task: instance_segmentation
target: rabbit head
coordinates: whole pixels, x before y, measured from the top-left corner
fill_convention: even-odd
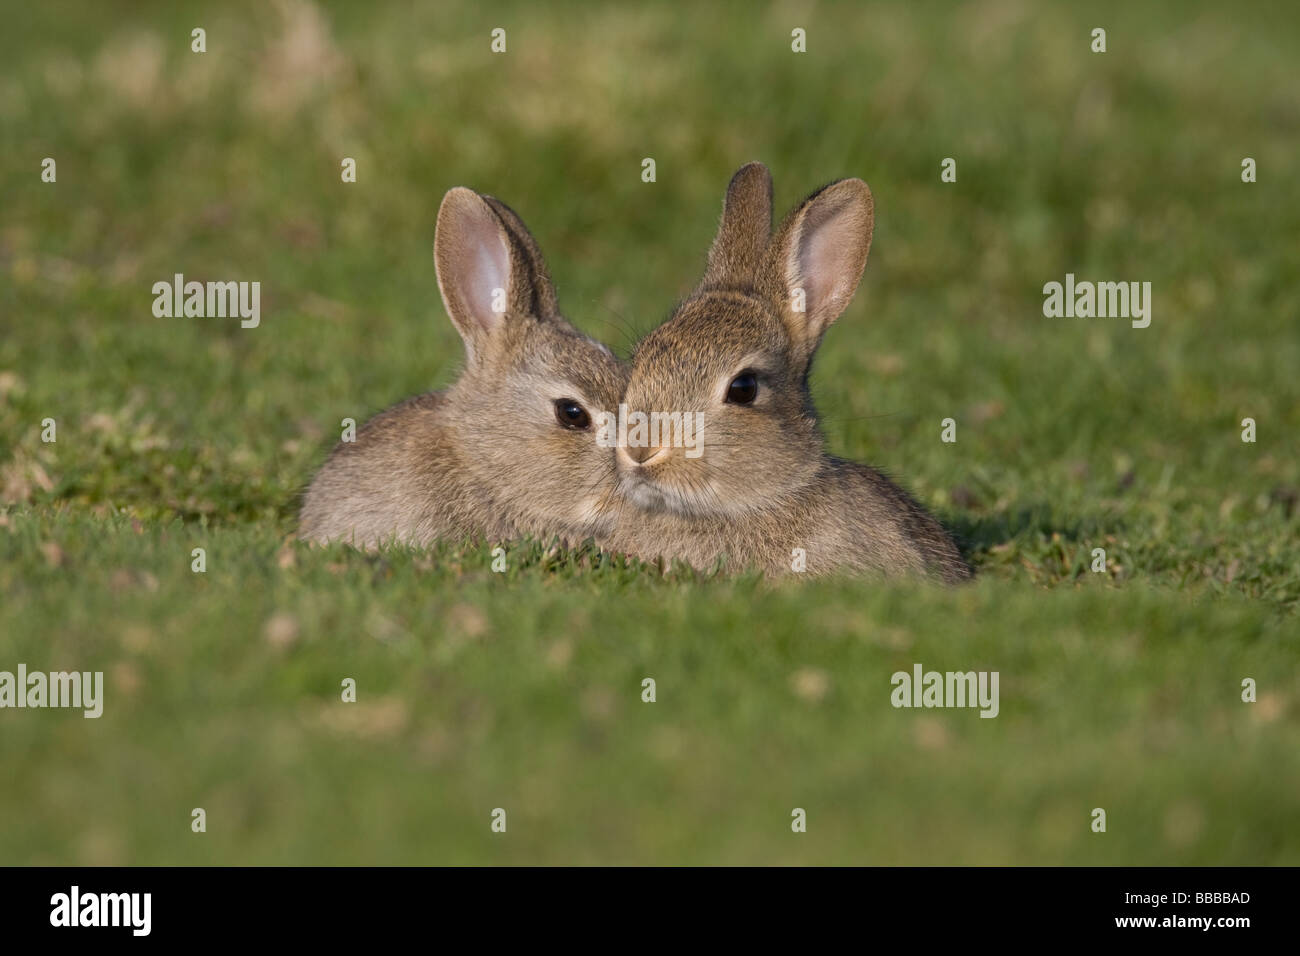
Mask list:
[[[704,279],[670,318],[636,346],[624,400],[628,413],[693,413],[702,430],[695,455],[669,444],[619,445],[616,456],[621,497],[645,510],[670,512],[692,517],[731,517],[795,500],[821,467],[823,443],[807,383],[811,360],[824,332],[848,305],[862,276],[871,241],[873,222],[872,194],[859,179],[839,180],[807,197],[771,234],[771,176],[762,164],[752,163],[738,170],[727,189],[719,230],[711,248]]]
[[[560,315],[553,286],[536,243],[518,216],[506,204],[463,187],[448,191],[438,213],[434,250],[439,286],[446,310],[464,342],[467,358],[462,376],[446,393],[442,421],[456,436],[467,483],[511,515],[520,532],[582,540],[610,521],[615,472],[612,448],[597,444],[594,422],[603,411],[616,409],[626,381],[626,367],[604,345],[580,333]]]

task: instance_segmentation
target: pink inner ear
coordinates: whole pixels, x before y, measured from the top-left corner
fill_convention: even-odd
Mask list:
[[[475,319],[484,329],[492,330],[500,324],[503,315],[493,310],[497,289],[503,290],[508,303],[510,279],[510,261],[507,246],[494,217],[489,213],[484,217],[477,217],[471,229],[467,229],[464,236],[465,246],[468,257],[463,278],[463,296]]]
[[[806,224],[804,235],[800,244],[798,266],[806,298],[806,310],[810,320],[816,322],[828,322],[838,314],[837,303],[844,293],[846,286],[858,277],[851,274],[857,236],[853,236],[853,217],[840,210]]]

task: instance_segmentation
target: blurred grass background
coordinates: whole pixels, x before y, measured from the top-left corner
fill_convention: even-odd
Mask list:
[[[1300,672],[1297,668],[1300,183],[1298,179],[1300,12],[1284,3],[950,3],[691,5],[285,3],[0,4],[0,182],[0,668],[104,669],[108,688],[104,718],[5,710],[0,759],[16,771],[0,797],[0,862],[1296,863]],[[857,174],[873,186],[878,224],[865,282],[821,349],[813,385],[832,450],[893,472],[962,535],[981,581],[955,593],[913,583],[720,581],[625,568],[594,555],[516,548],[504,578],[476,548],[368,556],[290,544],[297,496],[337,434],[338,423],[451,380],[463,354],[439,301],[431,256],[434,216],[445,189],[466,184],[509,201],[538,235],[570,318],[623,353],[697,281],[730,172],[752,158],[772,167],[780,213],[827,180]],[[918,660],[933,670],[999,669],[1003,714],[893,711],[888,676]],[[1069,272],[1081,279],[1151,281],[1153,324],[1042,317],[1042,285]],[[151,285],[180,271],[189,280],[260,280],[263,322],[153,318]],[[487,830],[496,806],[511,813],[507,837]],[[342,677],[358,680],[358,704],[337,702]],[[809,833],[789,833],[792,807],[808,809]],[[191,547],[209,551],[207,575],[189,572]],[[1106,548],[1110,573],[1089,573],[1092,547]],[[1259,680],[1259,703],[1240,703],[1241,678]],[[208,809],[209,833],[189,833],[194,806]],[[342,157],[357,158],[358,183],[340,183]],[[1107,835],[1087,829],[1096,806],[1111,816]],[[957,444],[938,441],[942,418],[958,420]],[[644,676],[657,678],[659,702],[639,702]],[[190,53],[190,30],[205,28],[208,53]],[[57,159],[57,184],[39,181],[43,157]],[[39,441],[44,417],[58,420],[58,443]],[[1240,442],[1243,417],[1258,421],[1259,442]],[[490,53],[492,28],[507,29],[507,53]],[[1240,182],[1244,156],[1258,161],[1258,183]],[[957,183],[939,181],[942,158],[957,159]],[[790,52],[792,28],[807,30],[808,53]],[[1107,29],[1107,53],[1089,52],[1095,26]],[[641,182],[642,158],[656,159],[657,183]]]

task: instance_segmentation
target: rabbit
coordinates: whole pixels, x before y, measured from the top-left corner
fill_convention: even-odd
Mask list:
[[[603,548],[649,560],[681,559],[700,569],[750,566],[772,575],[802,570],[817,575],[839,572],[920,573],[954,583],[972,578],[972,571],[946,531],[920,504],[876,469],[826,454],[808,384],[810,363],[826,329],[847,307],[863,274],[873,232],[873,198],[865,181],[841,179],[813,193],[771,234],[772,180],[766,166],[751,162],[732,178],[702,282],[669,318],[634,347],[624,402],[632,412],[695,412],[703,424],[697,458],[660,436],[659,446],[621,442],[616,449],[620,514],[613,530],[595,539]]]
[[[423,547],[439,539],[497,542],[528,536],[573,546],[606,529],[613,519],[614,449],[596,444],[593,418],[618,404],[628,369],[606,346],[580,333],[561,316],[555,292],[536,242],[515,212],[498,199],[459,186],[446,193],[437,216],[433,255],[443,303],[464,344],[467,361],[461,376],[446,390],[412,397],[372,417],[356,434],[354,442],[339,442],[304,494],[298,537],[317,542],[341,540],[369,550],[389,541]]]

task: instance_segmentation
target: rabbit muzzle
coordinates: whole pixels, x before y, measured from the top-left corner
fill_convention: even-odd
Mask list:
[[[670,451],[670,447],[627,445],[620,445],[617,451],[620,461],[628,468],[634,470],[647,468],[660,461],[666,459]]]

